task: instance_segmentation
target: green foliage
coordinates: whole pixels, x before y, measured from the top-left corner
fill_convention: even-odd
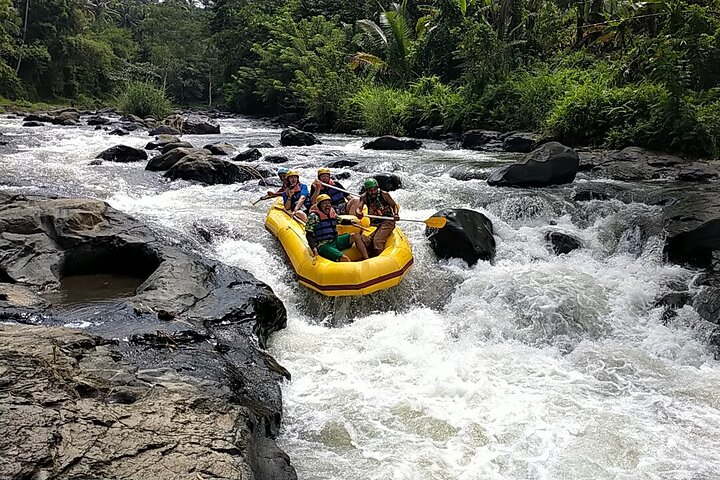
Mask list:
[[[363,128],[371,135],[405,135],[404,121],[405,112],[411,96],[407,91],[381,86],[366,86],[346,101],[343,106],[343,119],[350,128]]]
[[[712,132],[717,129],[717,121],[713,117],[717,112],[716,107],[704,106],[699,111],[691,97],[677,97],[663,85],[645,83],[637,86],[605,87],[599,84],[583,85],[571,92],[557,104],[548,121],[549,132],[561,141],[571,144],[601,144],[613,148],[621,148],[632,145],[636,145],[659,150],[675,151],[695,155],[712,154],[717,147],[717,139]]]
[[[420,126],[433,126],[442,125],[447,130],[458,127],[461,119],[465,114],[465,104],[463,96],[459,91],[441,82],[438,77],[423,77],[412,83],[408,91],[407,100],[402,112],[403,124],[408,133]]]
[[[171,113],[171,105],[164,92],[156,86],[148,83],[137,82],[129,84],[127,88],[120,98],[118,104],[119,110],[127,114],[132,114],[143,118],[151,116],[157,119],[161,119],[167,116]]]

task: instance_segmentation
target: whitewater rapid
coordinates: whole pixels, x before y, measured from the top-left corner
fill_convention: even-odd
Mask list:
[[[664,321],[656,301],[664,293],[690,284],[697,273],[662,261],[663,235],[659,207],[609,200],[578,203],[570,200],[574,185],[535,190],[497,189],[480,180],[458,181],[447,174],[458,166],[480,169],[515,158],[510,155],[447,150],[441,142],[428,142],[420,152],[376,152],[363,150],[360,137],[320,135],[323,145],[299,148],[274,148],[262,153],[287,155],[306,181],[313,177],[318,166],[343,158],[361,162],[342,183],[354,191],[369,172],[392,171],[401,177],[404,188],[392,193],[406,217],[422,219],[445,207],[473,208],[490,217],[496,230],[497,259],[470,267],[460,260],[438,261],[427,244],[421,224],[402,224],[413,246],[416,262],[401,286],[366,298],[326,298],[298,286],[277,242],[263,227],[267,204],[250,205],[268,189],[257,184],[202,186],[183,181],[169,182],[140,163],[88,165],[97,153],[118,143],[142,148],[151,138],[140,132],[117,138],[88,128],[48,127],[36,130],[21,127],[20,119],[1,118],[0,127],[13,147],[0,156],[0,186],[22,192],[99,197],[121,210],[194,238],[197,222],[212,220],[227,229],[211,246],[198,241],[190,246],[250,272],[270,285],[288,308],[288,328],[272,336],[268,350],[293,376],[283,385],[284,421],[278,444],[289,454],[300,479],[715,479],[720,468],[720,367],[708,345],[709,327],[686,305],[673,320]],[[182,137],[196,146],[227,140],[242,151],[246,144],[267,141],[278,145],[280,130],[251,119],[221,119],[222,135]],[[544,237],[551,227],[582,239],[585,248],[557,257],[548,250]],[[581,175],[575,183],[598,181]]]

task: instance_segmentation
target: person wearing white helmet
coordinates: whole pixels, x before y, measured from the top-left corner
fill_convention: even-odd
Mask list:
[[[282,183],[282,186],[278,190],[274,191],[270,190],[265,193],[268,198],[272,198],[282,196],[283,192],[287,187],[286,176],[289,170],[288,168],[284,167],[278,167],[277,174]]]
[[[289,170],[286,175],[286,180],[287,184],[282,194],[285,209],[295,217],[302,221],[306,221],[307,217],[304,211],[306,199],[309,197],[307,186],[299,182],[300,175],[297,170]]]
[[[317,202],[311,209],[305,227],[307,241],[313,256],[319,255],[333,261],[350,262],[350,258],[342,252],[355,244],[364,260],[368,258],[368,252],[363,242],[361,233],[343,234],[338,236],[337,227],[338,220],[337,214],[332,206],[332,198],[326,194],[319,194],[317,198]]]
[[[317,204],[317,197],[321,194],[327,194],[331,199],[332,206],[338,215],[345,215],[348,211],[347,207],[348,203],[348,194],[344,192],[345,188],[341,183],[336,181],[331,178],[331,171],[328,167],[323,167],[318,170],[317,179],[313,181],[310,196],[312,205]]]

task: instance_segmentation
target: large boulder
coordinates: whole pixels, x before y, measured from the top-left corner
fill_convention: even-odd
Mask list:
[[[148,156],[144,150],[124,145],[116,145],[105,150],[97,155],[95,158],[99,158],[104,160],[123,163],[147,160]]]
[[[699,268],[711,269],[715,267],[714,263],[720,258],[720,188],[714,185],[699,184],[693,188],[676,187],[672,188],[661,188],[647,199],[648,203],[664,205],[663,215],[666,234],[664,252],[669,261]]]
[[[423,144],[419,140],[413,139],[401,139],[391,136],[383,136],[363,144],[363,149],[384,150],[415,150],[420,148]]]
[[[190,155],[183,158],[170,168],[164,175],[164,176],[173,180],[181,179],[186,180],[192,180],[207,184],[229,184],[250,179],[239,166],[233,163],[204,155]]]
[[[498,141],[500,137],[500,132],[489,130],[475,129],[464,132],[460,140],[461,148],[475,150],[483,150],[488,143]]]
[[[529,153],[537,146],[538,138],[536,134],[528,132],[511,132],[502,136],[503,149],[509,152]]]
[[[549,142],[523,157],[520,163],[504,166],[492,172],[486,182],[492,186],[537,187],[568,183],[573,181],[578,170],[579,158],[574,150],[557,142]]]
[[[198,256],[189,240],[144,224],[98,200],[35,197],[0,192],[0,283],[4,288],[0,301],[0,368],[3,394],[0,399],[3,436],[0,440],[0,478],[55,478],[62,470],[62,478],[115,478],[154,475],[160,477],[194,478],[199,470],[207,477],[297,478],[287,456],[277,448],[274,440],[283,414],[279,381],[290,375],[263,350],[269,335],[286,325],[285,308],[269,288],[247,272]],[[112,298],[88,308],[69,309],[37,301],[36,294],[57,286],[70,276],[100,274],[136,276],[139,285],[131,296]],[[85,333],[48,327],[70,324],[85,324]],[[12,325],[8,322],[31,323],[33,327]]]
[[[433,216],[445,217],[448,221],[444,228],[438,229],[426,228],[425,234],[429,241],[431,247],[438,257],[443,259],[456,258],[461,258],[471,266],[479,260],[492,261],[495,256],[495,242],[492,222],[483,214],[472,210],[464,209],[445,209],[438,212]]]
[[[165,146],[171,143],[179,143],[181,139],[174,135],[158,135],[152,142],[148,142],[145,146],[145,150],[156,150]]]
[[[280,142],[282,146],[308,146],[323,143],[319,140],[311,133],[299,130],[293,127],[288,127],[281,132],[281,137]]]
[[[226,142],[218,142],[220,143],[209,144],[204,146],[203,148],[210,151],[212,155],[217,155],[221,156],[226,155],[230,155],[234,149],[233,145]]]
[[[262,157],[262,153],[256,148],[251,148],[239,153],[235,156],[233,160],[236,161],[250,162],[258,160]]]
[[[382,172],[372,175],[377,180],[379,188],[382,190],[390,192],[402,188],[402,182],[399,176],[391,173]]]
[[[172,115],[164,120],[165,124],[178,129],[183,134],[193,134],[197,135],[210,134],[220,134],[220,128],[218,124],[208,119],[193,115],[188,116]]]
[[[161,154],[164,154],[174,149],[179,148],[192,149],[195,147],[191,143],[184,141],[177,141],[179,142],[174,142],[163,145],[160,149]]]
[[[662,178],[673,179],[677,177],[680,168],[687,164],[686,160],[679,156],[653,151],[639,147],[628,147],[618,151],[607,152],[593,168],[592,172],[600,176],[623,181],[632,181],[658,179]]]
[[[569,234],[558,231],[548,231],[545,235],[545,239],[548,243],[551,249],[556,255],[567,254],[574,250],[582,248],[583,244],[581,240]]]
[[[191,155],[210,155],[210,152],[204,149],[186,148],[175,148],[161,155],[156,156],[150,159],[145,168],[146,170],[153,171],[165,171],[169,169],[186,156]]]
[[[68,111],[63,111],[56,115],[52,122],[54,124],[68,126],[77,125],[79,121],[80,117],[79,113],[76,111],[66,110]]]

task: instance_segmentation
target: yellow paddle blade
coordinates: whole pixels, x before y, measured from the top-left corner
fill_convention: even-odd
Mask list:
[[[433,228],[442,228],[446,225],[447,221],[448,220],[444,217],[431,217],[424,221],[424,222],[428,227]]]

